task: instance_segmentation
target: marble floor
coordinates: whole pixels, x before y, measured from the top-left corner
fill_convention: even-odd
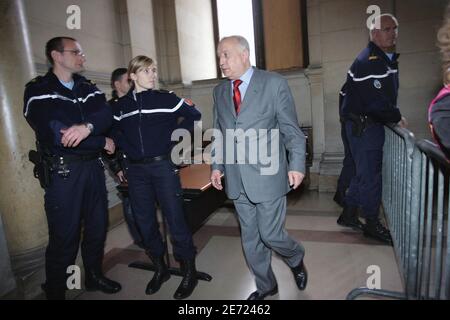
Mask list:
[[[296,287],[290,269],[275,253],[271,262],[278,282],[279,293],[268,299],[277,300],[338,300],[345,299],[348,293],[355,288],[365,286],[372,273],[368,272],[371,266],[379,267],[382,289],[393,291],[402,291],[402,283],[394,254],[393,248],[365,237],[360,233],[338,226],[336,222],[341,210],[332,200],[333,194],[325,193],[299,191],[288,195],[286,227],[291,236],[302,243],[306,249],[305,264],[309,272],[309,279],[307,289],[301,292]],[[187,300],[236,300],[245,299],[255,288],[253,277],[246,265],[241,246],[239,229],[233,205],[227,202],[224,206],[217,210],[201,228],[194,234],[194,241],[198,251],[196,263],[197,269],[212,275],[212,282],[200,281],[194,292]],[[82,290],[73,290],[67,294],[69,299],[92,300],[102,299],[109,300],[133,299],[146,300],[171,300],[181,278],[174,275],[164,284],[159,292],[150,296],[145,294],[146,286],[154,272],[127,267],[129,263],[137,260],[150,262],[143,251],[132,243],[126,224],[122,223],[108,232],[104,264],[106,275],[122,283],[122,290],[117,294],[109,295],[98,292],[86,292]],[[172,265],[176,266],[172,257]]]

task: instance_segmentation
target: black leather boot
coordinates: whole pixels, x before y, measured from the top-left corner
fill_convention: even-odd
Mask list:
[[[147,295],[150,295],[156,293],[161,287],[163,283],[167,281],[170,277],[170,274],[167,266],[164,260],[163,256],[159,257],[154,257],[156,258],[151,257],[151,258],[156,269],[152,279],[151,280],[148,284],[145,291]]]
[[[392,245],[392,239],[389,230],[387,229],[383,226],[378,218],[373,219],[367,218],[366,220],[366,224],[364,230],[364,234],[366,237],[370,237],[391,245]]]
[[[174,299],[183,299],[189,297],[192,293],[198,283],[197,272],[195,266],[195,260],[193,259],[191,260],[183,260],[180,262],[181,270],[184,276],[181,282],[174,295]]]
[[[41,287],[45,294],[46,298],[46,300],[65,300],[65,293],[66,289],[63,287],[52,287],[45,283],[46,284],[42,284]]]
[[[356,207],[349,206],[345,206],[343,211],[339,218],[338,217],[337,224],[338,224],[342,226],[353,228],[354,230],[363,231],[364,229],[364,224],[359,220],[358,216],[358,212]]]
[[[99,271],[87,270],[85,277],[85,286],[87,291],[101,291],[108,294],[118,293],[121,289],[121,285],[119,283],[107,278]]]

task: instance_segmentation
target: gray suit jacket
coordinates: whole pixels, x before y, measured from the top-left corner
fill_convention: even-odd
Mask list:
[[[222,137],[217,137],[213,144],[213,158],[218,163],[213,163],[212,170],[218,169],[225,174],[225,189],[229,199],[237,199],[243,186],[248,198],[255,203],[269,201],[283,196],[290,190],[288,178],[288,171],[297,171],[305,173],[305,137],[299,127],[296,114],[294,101],[286,80],[278,74],[261,70],[254,68],[254,72],[242,103],[239,115],[237,117],[232,99],[232,91],[230,81],[226,80],[215,87],[213,94],[214,98],[214,107],[213,126],[222,133]]]

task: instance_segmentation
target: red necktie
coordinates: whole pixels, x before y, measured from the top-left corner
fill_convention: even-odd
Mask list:
[[[238,115],[240,111],[241,101],[241,94],[239,88],[238,88],[239,86],[242,82],[242,80],[238,79],[233,81],[233,100],[235,108],[236,114],[237,115]]]

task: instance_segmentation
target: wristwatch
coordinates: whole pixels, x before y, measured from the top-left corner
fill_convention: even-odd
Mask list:
[[[91,123],[88,122],[84,124],[86,127],[90,132],[91,133],[92,133],[94,129],[94,125]]]

